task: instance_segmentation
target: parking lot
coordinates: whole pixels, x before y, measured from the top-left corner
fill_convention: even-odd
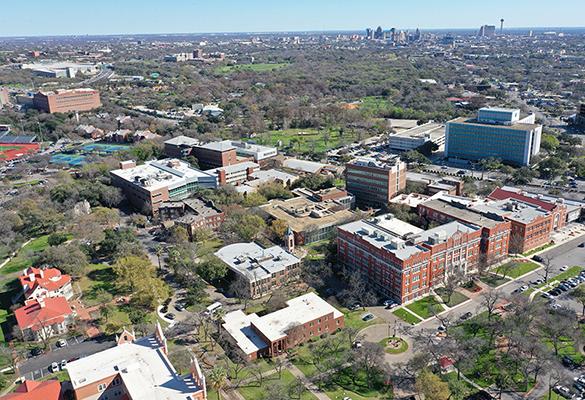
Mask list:
[[[115,345],[115,341],[95,340],[85,340],[84,342],[82,337],[76,337],[67,340],[67,345],[63,347],[52,346],[50,350],[44,354],[35,357],[31,357],[19,364],[19,370],[23,378],[34,380],[38,380],[50,374],[49,368],[53,362],[60,363],[64,360],[68,362],[84,357],[109,348]]]

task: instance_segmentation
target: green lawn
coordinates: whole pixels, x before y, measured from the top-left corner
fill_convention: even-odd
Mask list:
[[[265,145],[276,146],[284,150],[288,149],[298,153],[322,153],[330,149],[336,148],[346,144],[351,143],[360,139],[356,133],[350,130],[345,130],[341,136],[339,129],[332,128],[320,130],[311,128],[305,129],[292,129],[268,131],[260,134],[253,139],[256,143]],[[360,138],[365,139],[366,135]]]
[[[344,314],[345,326],[353,328],[360,330],[370,325],[377,323],[376,318],[372,320],[368,321],[363,321],[362,318],[367,312],[363,310],[351,311],[345,308],[341,308],[341,310]]]
[[[428,296],[407,305],[406,307],[413,312],[423,319],[426,319],[431,317],[437,313],[444,311],[444,307],[436,302],[436,299],[432,296]]]
[[[400,338],[396,338],[400,340],[400,346],[396,347],[397,348],[392,347],[388,347],[388,341],[392,339],[396,339],[393,337],[387,337],[389,338],[382,339],[379,343],[380,345],[384,347],[385,352],[389,354],[399,354],[403,353],[408,350],[408,343],[404,340]]]
[[[203,257],[212,253],[213,253],[222,247],[223,242],[221,240],[217,239],[211,239],[197,244],[197,256],[199,257]]]
[[[370,112],[375,115],[382,111],[386,110],[391,106],[390,101],[386,98],[374,96],[369,96],[361,99],[361,103],[359,109],[368,112]]]
[[[377,382],[371,390],[366,383],[364,371],[358,371],[356,374],[351,368],[342,371],[333,377],[332,384],[324,389],[326,394],[332,399],[341,400],[346,396],[354,400],[359,399],[378,399],[382,398],[383,394],[380,390],[384,390],[383,383]]]
[[[214,71],[220,74],[228,74],[241,71],[263,72],[267,72],[274,71],[280,69],[289,65],[288,63],[259,63],[257,64],[228,65],[217,67]]]
[[[445,304],[449,307],[453,307],[460,304],[469,299],[469,298],[460,292],[456,291],[454,291],[451,295],[449,299],[449,297],[443,288],[439,288],[435,290],[436,294],[440,297],[444,304]],[[449,300],[448,302],[445,300]]]
[[[492,274],[487,274],[489,275],[481,276],[480,280],[491,287],[495,288],[509,281],[510,281],[510,279],[502,277],[498,275]]]
[[[458,380],[463,383],[464,387],[466,388],[466,392],[464,398],[466,398],[478,392],[478,389],[466,381],[462,379]],[[443,375],[441,377],[443,380],[449,383],[452,382],[457,382],[457,372],[454,371]]]
[[[264,382],[262,387],[255,386],[239,387],[238,392],[247,400],[256,400],[264,398],[267,392],[266,388],[271,385],[275,382],[278,382],[286,386],[292,384],[296,379],[292,373],[285,369],[283,369],[282,374],[280,379],[278,379],[278,375],[276,373],[265,378]],[[310,392],[306,391],[301,397],[301,400],[316,400],[316,397]],[[208,397],[211,399],[213,397]]]
[[[82,299],[85,305],[90,306],[94,306],[100,303],[99,299],[100,293],[105,292],[111,294],[113,297],[119,294],[114,282],[115,276],[112,267],[106,264],[90,264],[86,273],[78,282],[79,287],[83,295]]]
[[[305,248],[308,252],[307,257],[308,260],[321,260],[325,259],[327,248],[329,244],[330,240],[323,240],[311,243],[305,246]]]
[[[565,400],[565,398],[552,391],[551,390],[551,395],[549,398],[548,394],[542,397],[540,400]]]
[[[418,318],[402,308],[400,308],[392,312],[394,315],[408,323],[414,325],[422,321]]]
[[[541,267],[539,265],[532,262],[520,262],[512,261],[504,266],[500,267],[501,272],[505,271],[507,277],[514,279]],[[506,267],[508,270],[506,271]]]
[[[34,260],[34,255],[39,252],[40,252],[49,246],[47,242],[49,235],[44,235],[32,240],[18,251],[17,255],[10,260],[5,266],[0,269],[0,274],[5,275],[21,271],[31,266]]]

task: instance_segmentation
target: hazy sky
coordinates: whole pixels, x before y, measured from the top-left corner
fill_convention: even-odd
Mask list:
[[[122,0],[0,0],[0,36],[139,33],[181,33],[214,32],[327,30],[360,30],[366,27],[429,28],[476,28],[483,24],[499,25],[500,18],[505,18],[507,27],[579,27],[585,25],[585,0],[351,0]]]

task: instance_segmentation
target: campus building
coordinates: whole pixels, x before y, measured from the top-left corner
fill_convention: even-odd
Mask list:
[[[480,248],[483,262],[490,263],[494,263],[503,259],[508,256],[508,249],[511,231],[511,223],[502,216],[494,213],[482,213],[470,208],[470,204],[475,204],[473,201],[466,202],[467,199],[444,195],[439,197],[434,196],[428,201],[422,203],[417,206],[418,214],[430,221],[435,221],[441,223],[456,221],[477,226],[481,228],[481,246]]]
[[[218,182],[221,185],[230,184],[234,185],[239,184],[251,179],[253,173],[259,171],[260,166],[254,162],[246,161],[235,164],[204,171],[207,173],[217,176]]]
[[[203,229],[218,230],[225,219],[225,213],[216,207],[213,202],[197,198],[189,198],[181,201],[172,201],[161,203],[158,212],[159,218],[163,221],[170,221],[185,228],[191,239],[196,231]]]
[[[431,143],[439,147],[445,144],[445,125],[439,123],[430,122],[396,133],[388,135],[387,139],[388,147],[393,150],[402,151],[406,151],[418,149],[427,144]]]
[[[379,161],[372,158],[360,158],[346,165],[346,190],[356,197],[356,203],[363,205],[369,205],[377,207],[386,206],[395,195],[406,187],[406,164],[396,157],[385,162]]]
[[[61,383],[57,380],[39,381],[25,380],[12,392],[0,397],[0,400],[62,400],[61,391]]]
[[[101,107],[101,104],[99,91],[86,88],[81,89],[63,90],[58,90],[54,92],[36,92],[33,98],[33,107],[44,112],[53,113],[79,112],[92,110]]]
[[[268,248],[264,248],[254,242],[248,243],[237,243],[229,245],[223,247],[214,254],[225,263],[238,279],[244,280],[249,285],[249,293],[251,298],[259,298],[297,279],[300,273],[300,266],[301,260],[289,252],[279,246],[273,246]]]
[[[197,158],[200,168],[204,170],[223,167],[239,163],[237,157],[236,150],[230,141],[223,141],[219,142],[214,142],[192,146],[191,154]]]
[[[532,157],[540,152],[542,125],[535,124],[535,114],[520,119],[520,110],[516,109],[488,108],[481,108],[478,113],[477,118],[470,118],[461,117],[448,122],[446,128],[445,156],[454,159],[477,160],[490,157],[498,158],[505,162],[517,165],[530,165]]]
[[[217,176],[194,168],[185,162],[177,159],[166,159],[156,161],[148,161],[138,167],[134,161],[125,161],[120,163],[120,169],[111,171],[112,184],[120,188],[132,205],[142,212],[150,214],[156,214],[162,202],[182,200],[190,196],[200,188],[218,188]]]
[[[454,221],[430,230],[424,231],[398,219],[389,213],[380,217],[356,221],[339,227],[337,240],[339,261],[345,267],[360,274],[367,281],[368,285],[382,295],[401,303],[409,302],[426,295],[434,288],[443,285],[446,276],[456,273],[466,274],[476,269],[479,262],[481,239],[481,227]]]
[[[293,191],[296,197],[284,200],[276,199],[272,200],[266,205],[261,206],[260,210],[269,218],[273,220],[282,220],[293,231],[296,245],[302,245],[329,238],[334,235],[335,227],[345,223],[355,218],[355,214],[351,210],[355,202],[355,197],[341,189],[333,188],[316,192],[300,188]]]
[[[125,330],[117,338],[117,346],[71,362],[67,365],[67,369],[76,400],[196,400],[207,400],[207,395],[205,378],[195,357],[191,354],[190,365],[190,373],[182,376],[174,368],[168,357],[167,340],[158,322],[153,335],[137,339],[134,333]]]
[[[71,277],[67,274],[62,274],[60,270],[53,268],[43,269],[39,268],[30,267],[25,269],[19,279],[22,289],[24,300],[39,299],[50,297],[64,297],[68,300],[72,298],[74,294],[71,282]]]
[[[305,295],[286,301],[287,307],[261,317],[256,314],[247,315],[241,310],[234,311],[225,315],[223,327],[228,334],[234,346],[244,355],[247,360],[254,360],[261,356],[274,357],[282,354],[292,348],[313,338],[317,338],[322,334],[330,334],[344,327],[344,317],[342,313],[311,291]]]
[[[164,153],[167,157],[174,158],[184,158],[190,156],[192,151],[193,147],[199,144],[199,140],[190,137],[184,136],[178,136],[164,142]]]
[[[73,322],[75,314],[65,297],[48,297],[46,298],[35,298],[25,301],[25,305],[15,310],[14,314],[22,336],[26,339],[31,340],[45,340],[56,335],[67,333],[69,327]]]

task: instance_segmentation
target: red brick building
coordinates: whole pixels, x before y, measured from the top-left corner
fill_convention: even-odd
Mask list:
[[[239,162],[237,158],[236,149],[229,141],[222,141],[220,142],[213,142],[203,145],[199,145],[193,146],[190,154],[196,157],[201,169],[210,169],[223,167],[236,164]]]
[[[406,187],[406,164],[396,157],[390,160],[383,162],[370,158],[363,158],[347,164],[345,173],[346,183],[346,190],[355,196],[357,204],[379,207],[387,205],[394,196]]]
[[[13,393],[10,393],[0,397],[0,400],[61,400],[61,383],[57,380],[50,380],[42,382],[26,380],[18,386]]]
[[[33,106],[39,110],[50,113],[64,113],[74,111],[89,111],[101,107],[101,104],[99,91],[91,89],[75,89],[71,90],[59,90],[55,92],[39,92],[34,95],[33,102]]]
[[[479,227],[454,221],[433,229],[423,231],[389,215],[366,220],[357,221],[338,227],[338,260],[351,271],[358,271],[368,281],[368,285],[379,293],[400,303],[412,301],[429,293],[432,288],[442,285],[446,276],[458,272],[465,274],[477,267],[480,255],[481,231]]]
[[[249,360],[254,360],[261,356],[271,357],[280,355],[292,348],[313,338],[317,338],[322,334],[330,334],[344,327],[344,318],[343,314],[313,292],[304,295],[287,301],[287,307],[261,317],[255,314],[246,315],[242,310],[235,311],[225,315],[223,327],[228,334],[232,342],[245,356]]]
[[[506,257],[508,253],[508,249],[511,230],[511,223],[501,216],[491,213],[482,213],[471,210],[466,205],[458,203],[454,201],[450,202],[442,199],[435,199],[417,205],[418,213],[430,221],[435,221],[441,223],[445,223],[451,221],[457,221],[472,224],[481,228],[481,248],[482,258],[489,263],[494,263]]]
[[[565,226],[567,217],[567,206],[561,201],[547,201],[538,198],[526,196],[520,191],[516,191],[506,190],[502,188],[497,188],[487,197],[494,200],[504,200],[513,199],[537,206],[551,213],[553,221],[553,229],[557,230]]]

